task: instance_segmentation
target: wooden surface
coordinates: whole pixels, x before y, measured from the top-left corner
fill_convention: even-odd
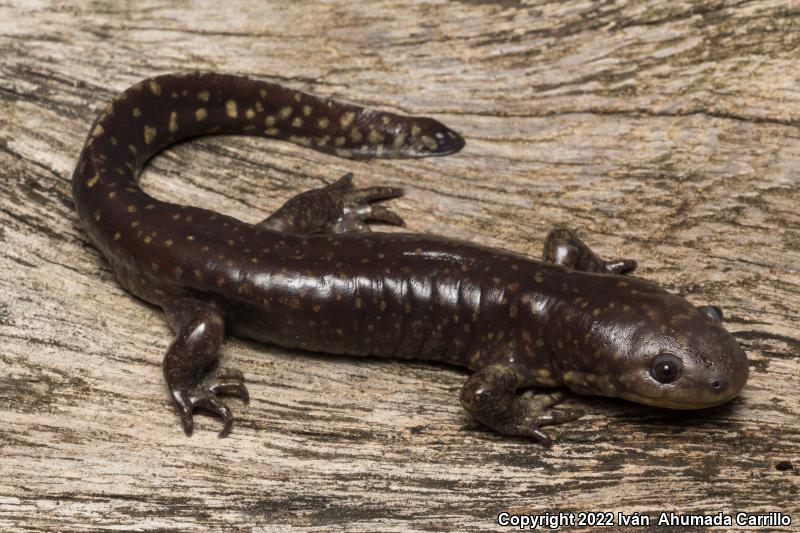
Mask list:
[[[0,1],[0,529],[246,530],[483,531],[496,529],[497,512],[581,511],[788,512],[800,524],[800,193],[800,11],[796,2],[760,1],[517,2],[512,0],[432,2],[168,2]],[[68,180],[91,120],[114,94],[144,77],[189,68],[245,74],[384,109],[437,117],[469,139],[465,151],[452,157],[419,161],[351,162],[262,138],[210,138],[177,147],[157,159],[143,177],[144,186],[160,198],[206,207],[255,223],[294,193],[354,171],[360,183],[404,185],[409,195],[395,204],[413,231],[447,234],[538,256],[544,234],[556,223],[576,227],[603,255],[639,258],[642,274],[697,302],[718,304],[751,359],[751,379],[739,400],[710,412],[666,413],[619,401],[575,398],[590,415],[555,431],[558,442],[552,449],[485,431],[466,416],[457,400],[465,372],[426,364],[330,357],[287,351],[233,339],[224,346],[223,361],[244,370],[253,400],[249,407],[230,401],[238,421],[231,438],[217,440],[218,421],[199,415],[194,437],[184,438],[162,382],[160,361],[171,336],[159,312],[124,293],[76,221]],[[780,461],[792,461],[794,470],[777,470]]]

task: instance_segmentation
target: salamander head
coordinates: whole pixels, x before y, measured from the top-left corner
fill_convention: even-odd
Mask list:
[[[612,306],[598,307],[587,306],[589,312],[577,313],[575,308],[568,312],[573,317],[566,327],[581,328],[569,337],[582,339],[575,348],[559,356],[556,348],[556,359],[567,362],[561,366],[564,383],[577,392],[618,397],[648,405],[676,409],[698,409],[722,404],[734,398],[743,387],[748,377],[748,363],[746,355],[732,336],[722,327],[722,310],[712,306],[695,307],[682,298],[642,282],[642,287],[656,289],[646,292],[633,290],[620,294]],[[560,335],[561,346],[568,350],[569,342]]]

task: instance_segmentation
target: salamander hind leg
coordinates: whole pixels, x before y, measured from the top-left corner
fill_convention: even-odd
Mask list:
[[[220,368],[206,374],[207,369],[215,360],[224,336],[225,324],[221,309],[216,304],[193,298],[178,298],[163,304],[166,317],[176,335],[168,349],[163,364],[163,372],[174,403],[182,420],[183,427],[187,435],[191,435],[193,430],[193,410],[202,409],[222,417],[224,425],[219,437],[225,437],[230,433],[233,423],[233,417],[229,408],[219,399],[218,395],[234,395],[248,403],[249,396],[240,371]]]
[[[520,375],[510,366],[498,363],[486,367],[473,374],[463,387],[461,394],[461,404],[475,419],[500,433],[517,436],[533,437],[547,445],[552,443],[551,437],[542,430],[543,426],[560,424],[578,419],[584,414],[576,410],[547,411],[552,407],[565,399],[566,395],[560,392],[536,395],[531,390],[519,395],[516,391],[523,384]]]
[[[392,225],[405,226],[403,219],[387,208],[376,203],[403,195],[402,189],[382,186],[357,189],[352,182],[352,174],[348,173],[331,185],[301,193],[289,200],[273,214],[257,225],[267,229],[300,235],[324,233],[364,232],[371,231],[367,222],[379,222]]]
[[[546,238],[543,250],[543,260],[548,262],[582,271],[615,274],[630,274],[638,267],[635,260],[627,259],[608,261],[602,259],[570,229],[560,227],[551,230]]]

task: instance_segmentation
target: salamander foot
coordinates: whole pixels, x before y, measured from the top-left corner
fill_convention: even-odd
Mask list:
[[[223,428],[219,434],[219,438],[224,438],[231,432],[233,425],[233,415],[225,403],[221,401],[218,396],[223,395],[236,396],[249,404],[249,394],[244,384],[242,373],[237,370],[220,368],[212,372],[199,384],[193,387],[174,388],[171,393],[176,406],[181,417],[184,430],[187,436],[191,436],[193,429],[193,409],[202,409],[217,415],[223,419]]]
[[[383,206],[376,203],[402,196],[403,190],[399,188],[378,186],[356,189],[352,182],[353,173],[348,173],[335,182],[324,187],[303,192],[290,199],[278,210],[258,225],[265,229],[298,235],[324,234],[371,231],[367,222],[379,222],[392,225],[405,226],[403,219],[395,213]]]
[[[547,236],[543,251],[543,261],[583,271],[623,275],[633,273],[637,267],[637,261],[630,259],[620,259],[609,261],[604,260],[579,238],[575,232],[566,228],[560,227],[552,230]]]
[[[552,439],[549,434],[541,429],[545,426],[558,425],[576,420],[582,417],[585,413],[578,409],[561,409],[556,411],[550,409],[568,399],[568,394],[562,391],[538,394],[533,390],[529,390],[520,395],[519,400],[526,405],[525,409],[529,414],[530,420],[526,420],[525,427],[520,427],[519,431],[527,431],[524,436],[532,436],[549,447],[552,443]]]
[[[560,424],[580,418],[584,413],[578,410],[548,411],[568,397],[564,392],[541,393],[537,394],[531,389],[520,394],[515,393],[523,384],[522,375],[510,366],[502,363],[495,363],[478,371],[469,378],[463,387],[460,398],[462,406],[480,422],[501,433],[515,436],[532,437],[549,446],[552,442],[550,435],[542,430],[543,426]]]
[[[352,173],[348,173],[331,185],[330,189],[340,195],[341,212],[338,218],[328,226],[331,233],[360,232],[366,232],[370,231],[367,221],[386,223],[390,225],[405,226],[404,220],[397,214],[385,207],[374,203],[399,197],[403,195],[403,190],[395,187],[376,186],[359,189],[355,188],[352,183]]]

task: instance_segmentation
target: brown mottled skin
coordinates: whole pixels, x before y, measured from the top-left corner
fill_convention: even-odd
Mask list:
[[[547,410],[564,398],[562,392],[534,395],[529,388],[565,386],[578,393],[620,397],[647,404],[673,408],[701,408],[726,402],[738,394],[749,374],[746,355],[721,325],[721,311],[711,306],[696,307],[642,279],[625,275],[637,266],[633,261],[604,262],[569,230],[557,228],[548,236],[542,261],[505,251],[423,234],[369,232],[368,220],[401,225],[403,220],[377,202],[398,196],[402,191],[387,187],[354,188],[349,175],[326,187],[297,195],[261,224],[251,225],[212,211],[158,201],[140,189],[136,178],[149,158],[179,140],[212,133],[235,133],[281,138],[345,157],[420,157],[456,153],[465,143],[459,135],[430,118],[400,116],[330,101],[268,83],[228,75],[199,73],[163,76],[144,81],[121,93],[93,124],[72,179],[77,212],[92,240],[109,260],[120,284],[137,296],[162,308],[176,335],[164,359],[164,375],[187,434],[192,432],[192,410],[200,407],[223,417],[222,437],[230,433],[233,417],[219,396],[227,394],[249,399],[241,373],[226,368],[207,373],[226,332],[274,344],[330,353],[423,359],[463,365],[475,371],[462,390],[461,403],[476,419],[500,432],[550,441],[540,426],[576,419],[580,412]]]

